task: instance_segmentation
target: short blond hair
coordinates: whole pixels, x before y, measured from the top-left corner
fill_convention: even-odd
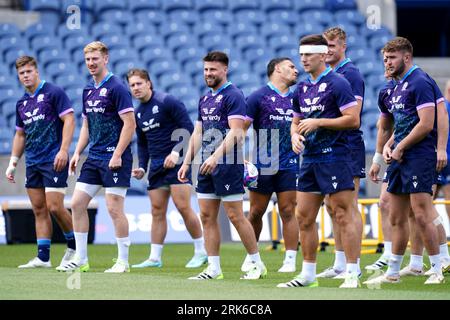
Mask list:
[[[22,56],[18,58],[15,63],[16,70],[17,70],[22,67],[29,64],[37,69],[37,63],[35,58],[30,56]]]
[[[410,41],[407,39],[403,37],[394,37],[396,38],[389,40],[381,50],[382,53],[389,52],[395,52],[400,51],[407,52],[411,54],[412,57],[413,53],[413,47]]]
[[[323,33],[325,37],[331,40],[338,39],[344,42],[346,41],[346,33],[342,28],[338,27],[330,27]]]
[[[108,55],[109,50],[108,49],[108,48],[103,42],[99,41],[93,41],[85,46],[83,52],[84,50],[84,54],[95,51],[99,51],[104,55]]]

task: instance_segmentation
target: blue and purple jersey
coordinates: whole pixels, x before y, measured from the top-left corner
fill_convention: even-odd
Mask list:
[[[31,166],[37,164],[53,162],[56,155],[60,149],[62,141],[63,122],[60,118],[73,111],[70,100],[62,89],[52,84],[42,80],[36,90],[33,94],[26,93],[18,101],[16,105],[16,130],[22,130],[25,134],[25,147],[26,165]]]
[[[227,82],[215,92],[211,90],[205,95],[200,98],[199,103],[198,117],[197,120],[201,122],[203,135],[202,144],[203,149],[202,162],[217,149],[225,138],[227,133],[230,128],[228,122],[231,119],[240,119],[245,120],[246,110],[246,104],[243,92],[230,82]],[[235,159],[238,153],[235,145],[234,152]],[[224,155],[223,160],[225,164],[226,155]]]
[[[171,95],[154,90],[149,101],[140,104],[135,111],[136,120],[137,128],[136,126],[138,148],[139,166],[146,170],[149,158],[153,160],[163,160],[170,154],[172,150],[179,152],[181,148],[175,147],[184,141],[179,142],[171,139],[173,132],[178,129],[185,129],[190,135],[193,131],[193,124],[188,114],[184,104]]]
[[[433,84],[428,75],[416,66],[413,66],[400,81],[397,81],[389,96],[380,106],[381,116],[393,117],[394,125],[394,147],[410,133],[420,120],[418,110],[425,108],[436,108],[436,104],[437,98]],[[404,152],[403,158],[427,157],[432,159],[436,157],[437,131],[435,124],[434,129],[423,139]]]
[[[315,118],[337,118],[342,116],[342,111],[348,108],[358,106],[349,83],[343,76],[338,74],[329,67],[314,81],[310,79],[299,83],[294,93],[293,106],[294,116],[302,119]],[[329,162],[337,160],[348,160],[350,149],[347,137],[349,130],[333,130],[320,128],[306,136],[305,147],[303,154],[303,162]]]
[[[269,82],[267,85],[259,89],[247,97],[247,114],[246,119],[251,121],[256,132],[257,151],[256,164],[258,168],[271,166],[262,158],[264,154],[272,161],[272,166],[274,162],[278,165],[279,170],[289,170],[297,172],[299,167],[299,156],[294,153],[291,146],[291,140],[290,129],[293,117],[292,102],[294,93],[289,91],[285,94],[283,94]],[[273,142],[278,142],[278,146],[272,147],[272,139],[276,139],[272,135],[272,130],[276,130],[278,136],[278,140],[274,140]],[[276,151],[278,150],[278,154],[272,154],[272,148]],[[268,134],[260,132],[264,129]]]
[[[131,95],[122,81],[111,73],[108,74],[97,87],[92,80],[83,90],[83,118],[87,118],[89,131],[89,151],[88,158],[99,160],[110,160],[115,149],[118,143],[123,125],[120,115],[125,113],[134,111],[132,103]],[[129,145],[122,155],[131,156],[131,149]]]
[[[361,74],[359,70],[353,63],[349,58],[344,59],[334,70],[336,72],[343,75],[350,84],[354,95],[355,99],[359,100],[363,103],[365,90],[365,86],[364,81]],[[350,147],[353,148],[360,145],[363,140],[363,131],[359,129],[349,130],[348,135],[348,139]],[[363,110],[363,104],[360,112],[360,120]]]

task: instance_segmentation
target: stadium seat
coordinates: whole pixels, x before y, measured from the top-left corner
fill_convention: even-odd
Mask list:
[[[188,60],[195,60],[193,61],[201,60],[205,56],[205,52],[202,48],[195,46],[188,46],[186,47],[181,47],[175,51],[175,57],[177,61],[181,64],[183,64]]]
[[[239,87],[242,86],[249,84],[260,84],[260,76],[252,72],[236,72],[231,75],[230,76],[231,81]]]
[[[160,0],[154,0],[150,1],[146,0],[131,0],[128,5],[128,9],[134,13],[139,11],[146,10],[159,9],[161,6]]]
[[[182,22],[176,21],[166,21],[161,24],[160,28],[160,32],[163,37],[166,38],[178,32],[184,33],[188,33],[190,29],[188,25]]]
[[[40,35],[36,35],[31,42],[31,47],[38,55],[42,49],[58,49],[60,50],[62,48],[60,40],[60,38],[54,36]]]
[[[156,47],[164,47],[164,42],[162,38],[158,35],[154,35],[146,34],[145,33],[140,35],[135,36],[132,42],[133,42],[133,46],[136,50],[141,51],[141,50],[151,46]]]
[[[193,75],[193,81],[197,88],[201,88],[205,86],[205,81],[203,71],[203,69],[199,72]],[[228,77],[229,79],[229,74]]]
[[[163,10],[167,13],[169,13],[174,10],[183,9],[191,10],[192,8],[192,1],[190,0],[166,0],[162,1],[162,6]]]
[[[192,87],[192,84],[187,82],[179,82],[177,83],[170,83],[169,82],[167,86],[159,86],[164,89],[162,90],[172,95],[177,98],[178,98],[183,95],[189,94],[195,91],[197,91],[197,89]]]
[[[44,23],[38,23],[28,27],[24,32],[24,36],[30,41],[36,36],[38,35],[42,35],[51,36],[55,34],[55,30],[57,26]]]
[[[62,10],[63,14],[65,14],[67,9],[68,8],[72,5],[75,5],[79,7],[82,13],[82,15],[86,14],[87,12],[92,13],[94,13],[95,1],[93,0],[63,0],[62,3]],[[135,1],[137,0],[132,0]]]
[[[380,51],[389,40],[393,38],[392,37],[391,35],[375,35],[371,37],[369,41],[369,45],[373,50],[375,52],[380,52]]]
[[[130,60],[126,61],[118,62],[111,71],[118,76],[125,82],[126,78],[126,75],[130,69],[134,68],[145,69],[145,64],[140,61],[133,61]]]
[[[218,35],[220,34],[214,35],[209,34],[203,36],[200,41],[202,47],[205,48],[205,51],[219,50],[224,51],[222,50],[228,51],[232,48],[234,47],[233,43],[229,37],[225,35]]]
[[[24,55],[29,55],[33,56],[35,54],[29,49],[17,48],[13,47],[5,51],[4,60],[5,65],[7,68],[8,66],[10,71],[15,71],[15,69],[14,65],[17,58]],[[39,66],[39,62],[38,60],[38,64]]]
[[[182,65],[183,71],[192,78],[196,75],[201,73],[202,75],[203,73],[203,61],[201,60],[196,61],[190,60],[183,64]]]
[[[157,46],[153,46],[151,47],[146,47],[140,52],[141,60],[143,61],[147,64],[151,62],[152,60],[157,59],[172,59],[172,52],[170,49],[166,49],[163,47]]]
[[[197,11],[201,13],[205,11],[206,10],[218,10],[223,11],[226,9],[227,5],[227,1],[206,0],[194,0],[194,6]],[[230,0],[233,1],[235,0]]]
[[[0,140],[0,154],[8,154],[10,153],[12,148],[12,144],[11,142],[6,140],[2,140],[1,142]]]
[[[174,10],[170,12],[169,17],[170,21],[179,22],[181,22],[188,25],[193,25],[200,20],[200,16],[197,11],[193,11],[186,9],[177,9],[179,10]]]
[[[279,35],[275,35],[270,37],[269,40],[269,47],[276,51],[285,48],[291,48],[296,47],[298,50],[298,39],[290,34],[285,33],[287,34]]]
[[[292,8],[292,0],[264,0],[262,1],[261,2],[261,9],[266,12],[270,12],[274,10],[291,10]]]
[[[355,63],[358,68],[365,78],[371,75],[382,74],[384,73],[384,68],[380,59],[379,61],[373,60],[374,61],[359,62]]]
[[[86,84],[83,78],[79,76],[81,75],[77,72],[72,74],[68,74],[56,75],[55,78],[55,82],[66,90],[72,89],[70,90],[76,89],[82,87]]]
[[[325,0],[304,0],[300,1],[294,1],[294,7],[297,12],[301,12],[312,9],[325,9]]]
[[[290,10],[286,10],[282,9],[280,10],[273,10],[267,13],[267,15],[270,21],[280,23],[292,25],[298,24],[302,23],[300,16],[296,11]]]
[[[179,71],[178,70],[177,64],[175,64],[172,60],[160,60],[156,61],[150,62],[149,67],[149,71],[153,76],[153,78],[158,78],[165,73],[170,73]]]
[[[17,100],[23,95],[23,91],[13,88],[7,88],[1,89],[0,87],[0,106],[4,102],[6,103],[7,100],[15,99]],[[2,108],[1,111],[3,111]]]
[[[254,36],[258,34],[258,29],[253,23],[249,22],[246,22],[240,21],[232,25],[231,30],[229,30],[229,34],[234,40],[238,37],[250,36]]]
[[[334,16],[336,21],[341,23],[345,22],[349,22],[355,25],[361,26],[361,25],[365,23],[366,19],[358,10],[341,10],[336,12],[335,11]]]
[[[70,56],[65,50],[61,49],[54,48],[51,48],[47,49],[42,49],[38,55],[38,61],[41,66],[46,67],[47,64],[52,62],[61,61],[66,62]]]
[[[259,9],[260,7],[260,1],[258,0],[231,0],[233,1],[229,1],[229,9],[234,13],[235,13],[241,10],[248,9]],[[261,0],[263,1],[265,0]]]
[[[199,96],[197,92],[192,92],[187,94],[181,95],[178,96],[178,99],[184,103],[188,112],[198,112],[198,104],[200,96]]]
[[[343,10],[346,9],[357,10],[357,6],[355,0],[327,0],[327,6],[330,10],[331,11]]]
[[[178,72],[173,72],[175,73],[170,73],[164,74],[159,77],[159,85],[162,87],[166,88],[174,84],[184,83],[190,85],[191,85],[190,77],[188,77],[182,73]]]
[[[229,11],[212,9],[208,9],[201,12],[201,20],[206,21],[212,22],[219,23],[223,25],[227,25],[227,26],[231,24],[233,20],[233,17]]]
[[[251,47],[261,47],[265,45],[265,41],[260,36],[251,34],[244,34],[242,35],[237,35],[235,39],[235,43],[236,47],[240,48],[242,52]]]
[[[229,77],[230,77],[235,74],[244,73],[251,73],[251,69],[250,66],[248,62],[241,59],[241,58],[232,57],[229,61],[228,73]]]
[[[238,86],[242,91],[245,97],[247,97],[252,93],[259,89],[259,88],[263,85],[258,82],[254,82],[256,83],[248,83],[244,85]]]
[[[270,22],[262,25],[260,29],[260,34],[261,34],[268,39],[274,37],[286,36],[291,34],[291,28],[289,25],[276,22]]]
[[[56,76],[65,74],[68,75],[74,75],[78,74],[78,68],[71,63],[71,62],[67,60],[67,62],[60,61],[52,62],[48,63],[45,69],[46,74],[50,76],[55,80]]]
[[[356,38],[361,38],[359,35],[358,28],[353,24],[346,22],[338,22],[338,23],[333,25],[334,28],[334,26],[339,27],[344,30],[347,36],[348,36],[352,35],[358,37]]]
[[[324,30],[324,26],[318,23],[314,22],[304,22],[306,23],[300,25],[294,26],[294,30],[293,34],[299,38],[299,39],[304,36],[306,35],[315,34],[321,34]]]
[[[388,36],[392,37],[392,35],[390,31],[385,27],[381,25],[382,26],[374,26],[374,29],[369,29],[366,24],[363,24],[360,28],[360,35],[367,38],[367,40],[370,40],[372,37],[377,36]]]
[[[168,36],[167,41],[167,46],[173,50],[174,51],[181,47],[186,47],[198,44],[196,38],[193,38],[191,34],[185,33],[173,33]]]
[[[222,26],[216,22],[208,21],[202,21],[204,22],[200,22],[193,26],[192,30],[194,35],[195,34],[199,37],[201,37],[208,34],[223,34],[224,30]]]
[[[234,18],[236,22],[238,22],[251,23],[255,25],[259,25],[263,24],[266,20],[265,16],[262,11],[256,9],[250,8],[252,9],[243,9],[238,11],[234,14]]]
[[[115,49],[119,49],[132,47],[128,37],[122,35],[106,34],[107,35],[103,35],[98,39],[107,45],[108,49],[112,50]]]
[[[112,49],[109,52],[109,56],[110,62],[113,66],[114,65],[120,62],[129,60],[132,61],[139,61],[139,56],[137,52],[131,48],[129,47],[125,47],[124,45],[124,47]]]
[[[164,12],[161,11],[156,9],[143,9],[145,10],[140,10],[135,12],[134,17],[135,15],[135,20],[138,21],[146,23],[156,24],[158,25],[165,21],[166,21],[166,17],[164,13]]]
[[[5,55],[7,51],[14,50],[21,50],[19,49],[27,50],[28,48],[28,41],[19,37],[17,37],[13,36],[15,37],[10,37],[0,40],[0,50],[2,50]]]
[[[8,123],[8,126],[12,126],[10,125],[13,124],[12,128],[16,127],[15,126],[16,106],[18,99],[23,96],[24,92],[23,90],[20,95],[16,97],[11,97],[7,99],[3,99],[1,103],[2,105],[1,109],[2,109],[3,118],[5,118]]]
[[[89,35],[88,30],[86,26],[82,24],[82,28],[78,29],[69,29],[66,24],[67,23],[61,23],[57,29],[57,34],[61,41],[63,42],[66,38],[66,37],[76,35],[88,36]]]
[[[28,4],[26,8],[27,10],[34,11],[54,11],[59,12],[61,8],[60,5],[61,4],[59,0],[28,0],[26,3]]]
[[[91,35],[95,38],[99,38],[104,35],[109,34],[117,35],[121,35],[123,34],[123,30],[121,26],[117,24],[104,21],[100,21],[95,23],[91,26]]]
[[[110,10],[126,10],[128,7],[128,1],[120,0],[104,0],[100,1],[95,1],[95,5],[94,9],[98,16],[100,14],[103,12]],[[133,1],[135,0],[131,0],[131,2]]]
[[[360,49],[349,50],[347,51],[347,55],[353,62],[366,61],[373,61],[377,60],[377,57],[379,59],[372,50],[368,50],[367,48],[358,48]]]
[[[0,40],[5,37],[12,36],[20,37],[21,32],[17,25],[9,23],[3,23],[1,24],[0,25]]]
[[[334,24],[334,18],[333,14],[329,11],[325,10],[319,10],[313,9],[315,10],[307,10],[302,12],[301,14],[301,18],[305,21],[313,21],[326,27],[331,26]]]
[[[74,52],[74,50],[78,51],[82,51],[85,46],[89,43],[95,39],[90,36],[85,34],[74,34],[70,35],[67,35],[63,43],[64,48],[69,52]]]
[[[113,21],[117,23],[122,25],[126,25],[130,24],[135,21],[134,20],[133,16],[129,11],[125,11],[121,9],[111,9],[100,13],[99,18],[100,21]]]
[[[129,24],[125,27],[125,33],[129,38],[132,42],[134,38],[134,37],[139,35],[146,34],[156,34],[157,32],[155,25],[138,21],[133,23]]]
[[[284,57],[288,57],[292,59],[295,65],[296,63],[297,67],[298,69],[299,58],[300,60],[299,53],[299,49],[296,45],[295,47],[282,47],[276,52],[277,56]]]
[[[266,46],[267,47],[255,47],[249,48],[243,51],[242,58],[251,63],[257,60],[261,59],[265,59],[269,57],[274,57],[274,51],[270,48]]]

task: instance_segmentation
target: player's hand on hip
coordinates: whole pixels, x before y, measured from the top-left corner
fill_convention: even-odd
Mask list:
[[[122,161],[121,157],[117,156],[113,154],[113,155],[109,162],[109,169],[112,170],[117,170],[121,168],[122,166]]]
[[[189,169],[189,165],[185,164],[182,164],[177,174],[177,177],[179,181],[184,183],[189,181],[187,176],[188,174]]]
[[[380,165],[376,163],[372,163],[372,164],[369,171],[369,176],[371,180],[375,183],[379,183],[382,179],[379,176],[380,169],[381,167]]]
[[[211,155],[211,156],[207,158],[203,164],[201,166],[199,172],[204,175],[211,174],[217,166],[217,159],[213,156],[215,155]]]
[[[69,175],[75,175],[77,164],[78,166],[79,158],[79,154],[74,154],[71,159],[69,165]]]
[[[174,168],[178,162],[179,158],[179,153],[175,151],[172,151],[165,159],[163,166],[164,168],[169,169]]]
[[[132,177],[133,177],[139,180],[143,178],[145,174],[145,170],[142,168],[136,168],[138,169],[133,169],[132,172]]]
[[[391,156],[392,160],[397,160],[395,161],[400,162],[402,161],[403,151],[404,150],[402,150],[397,147],[392,151]]]
[[[437,153],[437,160],[436,171],[438,172],[442,171],[443,168],[447,166],[447,161],[448,161],[447,157],[447,153],[446,150],[438,150]]]
[[[293,133],[295,134],[291,137],[292,147],[293,151],[297,154],[299,154],[303,151],[305,147],[303,143],[304,140],[305,142],[305,137],[297,133]]]
[[[59,172],[63,170],[67,165],[69,158],[69,156],[67,152],[63,150],[60,150],[55,157],[53,166],[55,171]]]

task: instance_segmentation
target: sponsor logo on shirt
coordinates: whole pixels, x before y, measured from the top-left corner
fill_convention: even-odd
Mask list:
[[[291,122],[293,118],[292,116],[293,112],[293,110],[291,109],[286,110],[286,111],[281,108],[275,108],[275,110],[280,114],[278,115],[270,115],[269,118],[270,120],[279,121],[289,121]]]
[[[300,108],[301,112],[308,113],[316,111],[322,111],[324,110],[324,106],[322,104],[316,105],[317,103],[320,99],[320,97],[314,97],[312,100],[308,98],[305,98],[304,100],[307,105],[308,106],[301,106]]]
[[[105,108],[101,107],[97,107],[101,102],[101,100],[94,100],[96,101],[87,100],[87,103],[89,107],[86,108],[86,113],[93,113],[91,112],[98,113],[103,113],[105,112]]]
[[[202,120],[205,121],[220,121],[221,117],[218,115],[212,115],[212,114],[216,109],[216,107],[212,107],[214,108],[202,108],[204,115],[202,115]]]
[[[45,118],[45,114],[38,114],[39,110],[39,108],[35,108],[32,112],[30,111],[24,113],[24,115],[29,119],[23,120],[23,121],[25,125],[27,125],[33,122],[46,119]]]
[[[153,118],[148,121],[149,122],[144,121],[143,124],[146,127],[142,128],[143,133],[144,132],[147,132],[148,130],[160,127],[160,123],[159,122],[155,123],[154,122],[155,119]]]
[[[388,111],[392,113],[395,110],[399,110],[404,109],[404,104],[399,102],[402,96],[400,94],[399,96],[393,97],[392,97],[390,102],[391,106],[390,110]]]

